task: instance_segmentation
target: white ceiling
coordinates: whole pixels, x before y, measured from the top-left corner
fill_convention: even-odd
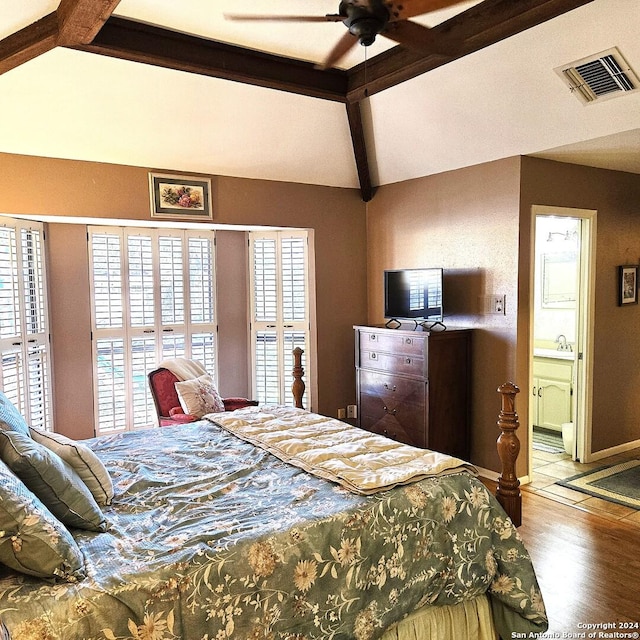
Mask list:
[[[357,188],[359,184],[344,104],[59,48],[42,55],[0,76],[0,152],[101,161],[183,172],[196,172]],[[640,72],[640,10],[637,0],[596,0],[585,6],[449,64],[372,96],[362,104],[370,168],[374,185],[392,183],[515,155],[530,155],[640,173],[640,91],[583,107],[553,71],[556,67],[617,46],[636,73]],[[320,61],[345,29],[341,23],[282,24],[270,23],[251,24],[226,21],[224,13],[289,13],[320,15],[337,11],[337,0],[215,0],[122,0],[114,14],[210,38],[311,61]],[[0,1],[0,39],[57,9],[58,0]],[[345,68],[363,62],[365,50],[359,46],[344,63]],[[429,26],[449,17],[452,11],[422,17],[421,21]],[[380,37],[366,52],[369,58],[390,46]],[[465,1],[453,13],[477,3]]]

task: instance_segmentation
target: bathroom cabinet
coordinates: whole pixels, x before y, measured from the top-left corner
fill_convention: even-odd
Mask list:
[[[532,403],[533,425],[557,431],[561,431],[563,423],[572,422],[573,361],[571,360],[548,357],[534,357],[533,372]]]

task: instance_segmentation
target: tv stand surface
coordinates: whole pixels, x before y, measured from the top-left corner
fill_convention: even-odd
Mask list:
[[[355,326],[355,351],[357,382],[358,421],[360,427],[414,446],[435,450],[469,460],[469,438],[471,351],[471,329],[454,329],[431,331],[422,329],[412,330],[365,326]]]
[[[415,319],[411,319],[414,325],[412,331],[446,331],[447,327],[442,321],[434,321]],[[385,328],[396,330],[403,329],[403,320],[395,318],[390,318],[384,325]],[[404,330],[412,330],[405,327]],[[405,323],[409,321],[405,319]],[[391,326],[395,323],[395,326]]]

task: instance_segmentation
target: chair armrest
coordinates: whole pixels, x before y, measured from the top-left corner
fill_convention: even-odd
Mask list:
[[[189,414],[185,414],[181,407],[175,407],[169,410],[169,416],[171,420],[177,423],[183,423],[192,422],[198,420],[196,416]]]
[[[242,408],[250,406],[256,406],[260,403],[255,400],[250,400],[246,398],[236,397],[232,397],[228,398],[224,398],[223,401],[225,407],[225,411],[231,411]]]

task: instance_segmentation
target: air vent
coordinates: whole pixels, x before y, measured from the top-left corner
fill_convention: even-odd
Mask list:
[[[611,49],[556,69],[557,73],[561,76],[572,92],[580,101],[586,104],[607,98],[618,96],[639,89],[640,83],[636,75],[616,48]]]

